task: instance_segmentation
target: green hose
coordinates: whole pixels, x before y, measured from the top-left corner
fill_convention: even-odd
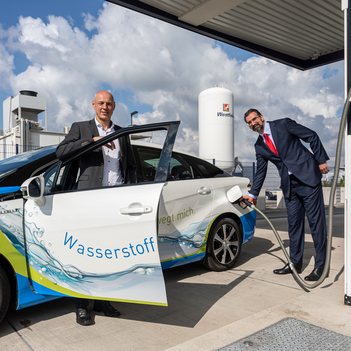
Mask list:
[[[318,281],[311,284],[305,282],[300,276],[296,270],[287,252],[279,235],[271,222],[263,212],[258,209],[255,205],[246,201],[245,202],[247,205],[255,210],[264,217],[271,227],[282,249],[290,267],[300,286],[308,289],[312,289],[318,286],[323,283],[329,272],[331,259],[332,237],[334,202],[335,194],[339,171],[342,147],[343,137],[350,105],[351,93],[351,87],[345,102],[341,119],[339,130],[338,140],[337,144],[336,153],[335,163],[334,176],[331,189],[329,203],[329,218],[327,232],[327,244],[325,265],[321,276]]]

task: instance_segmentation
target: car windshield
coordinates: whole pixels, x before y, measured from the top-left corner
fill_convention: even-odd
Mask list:
[[[0,178],[34,161],[52,153],[56,150],[56,146],[51,146],[39,149],[32,151],[22,153],[0,161]]]

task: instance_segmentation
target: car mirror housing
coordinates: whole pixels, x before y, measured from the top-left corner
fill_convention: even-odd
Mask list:
[[[26,180],[21,186],[21,190],[23,197],[23,198],[28,200],[30,199],[34,201],[39,207],[45,205],[45,197],[43,196],[44,190],[44,177],[42,176],[36,176],[38,177],[33,177]]]
[[[237,185],[227,191],[227,198],[229,202],[233,203],[237,201],[243,196],[241,188]]]

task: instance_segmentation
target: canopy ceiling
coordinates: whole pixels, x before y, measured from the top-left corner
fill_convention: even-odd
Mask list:
[[[302,70],[309,69],[344,59],[344,17],[341,8],[341,0],[106,0],[108,1],[206,36]]]

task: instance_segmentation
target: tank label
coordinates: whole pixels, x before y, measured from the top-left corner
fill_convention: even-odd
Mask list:
[[[217,116],[220,117],[232,117],[232,118],[235,116],[233,115],[235,114],[231,113],[217,112]]]

